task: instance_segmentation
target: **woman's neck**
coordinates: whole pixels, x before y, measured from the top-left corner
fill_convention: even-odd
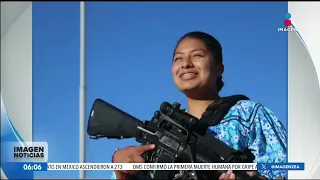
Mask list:
[[[210,104],[216,100],[217,100],[221,97],[218,96],[215,96],[215,97],[204,99],[203,100],[193,99],[188,97],[187,99],[188,107],[187,112],[192,115],[200,119],[202,115],[205,111],[209,104]]]

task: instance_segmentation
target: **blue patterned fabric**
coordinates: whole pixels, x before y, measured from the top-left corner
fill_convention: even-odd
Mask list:
[[[208,128],[208,133],[214,136],[218,139],[224,142],[231,147],[238,150],[243,150],[249,147],[256,158],[254,162],[263,163],[283,163],[287,162],[287,132],[283,125],[277,118],[272,111],[262,105],[249,100],[242,100],[232,107],[221,123],[216,126]],[[287,171],[283,171],[277,170],[278,171],[262,170],[264,171],[259,171],[260,175],[264,176],[269,179],[274,179],[279,176],[283,177],[287,177]],[[116,179],[114,173],[111,179]]]
[[[283,163],[287,162],[287,131],[271,110],[261,105],[250,100],[244,100],[239,102],[231,108],[221,123],[213,127],[209,127],[208,133],[213,135],[231,147],[238,150],[243,150],[248,147],[256,157],[255,162],[262,163]],[[283,177],[287,177],[287,171],[275,171],[265,170],[263,171],[259,171],[260,175],[264,176],[269,179],[274,179],[279,176]]]

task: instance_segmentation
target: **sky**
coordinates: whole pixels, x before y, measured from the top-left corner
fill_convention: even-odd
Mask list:
[[[86,4],[86,108],[87,117],[94,99],[101,98],[142,120],[149,120],[163,101],[174,102],[179,102],[186,108],[186,102],[184,97],[174,86],[171,75],[171,65],[173,50],[179,37],[190,31],[203,31],[211,34],[219,40],[223,47],[223,61],[226,68],[222,78],[226,85],[221,92],[222,96],[237,94],[244,94],[272,110],[287,128],[287,33],[277,31],[278,27],[283,27],[284,15],[287,11],[287,2],[265,2],[261,3],[253,2],[209,2],[167,3],[163,2],[133,3],[125,2],[119,3],[91,2]],[[33,2],[33,141],[46,141],[49,145],[49,162],[62,163],[79,162],[79,86],[80,78],[79,74],[80,32],[80,5],[76,2],[69,3],[59,2]],[[86,138],[86,150],[87,162],[108,163],[115,149],[131,145],[137,145],[134,139],[122,140],[110,140],[106,139],[94,140]],[[79,171],[49,171],[35,173],[35,178],[79,178]],[[107,178],[111,177],[111,171],[87,171],[86,178]]]

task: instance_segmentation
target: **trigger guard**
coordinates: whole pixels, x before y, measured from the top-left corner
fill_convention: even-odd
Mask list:
[[[150,162],[150,160],[149,153],[151,152],[147,151],[143,153],[142,152],[141,156],[145,161],[146,163]]]

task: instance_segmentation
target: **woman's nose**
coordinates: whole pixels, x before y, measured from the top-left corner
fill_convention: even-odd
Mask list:
[[[190,57],[186,57],[188,58],[184,58],[182,63],[182,67],[184,68],[193,67],[193,65],[192,61]]]

